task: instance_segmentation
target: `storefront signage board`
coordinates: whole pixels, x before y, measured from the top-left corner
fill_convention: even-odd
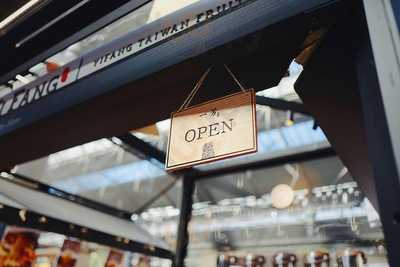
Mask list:
[[[257,131],[256,120],[255,97],[254,90],[248,90],[243,92],[230,95],[198,105],[173,113],[171,117],[171,122],[170,133],[165,170],[172,171],[227,158],[255,152],[257,151]]]

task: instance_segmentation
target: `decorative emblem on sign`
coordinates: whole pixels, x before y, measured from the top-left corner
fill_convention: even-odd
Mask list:
[[[215,154],[213,146],[213,142],[209,142],[203,145],[203,152],[202,159],[207,159],[212,157],[216,155]]]
[[[188,107],[191,101],[194,97],[204,81],[210,70],[210,69],[205,72],[179,110],[171,115],[171,125],[167,153],[166,169],[171,171],[188,167],[208,162],[255,152],[257,151],[257,132],[256,121],[255,98],[254,90],[245,90],[244,88],[232,73],[229,68],[225,66],[228,71],[238,84],[243,91],[194,106]]]

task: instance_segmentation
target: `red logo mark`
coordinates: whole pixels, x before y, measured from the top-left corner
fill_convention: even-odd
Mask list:
[[[61,75],[61,82],[65,83],[64,82],[68,79],[69,71],[70,73],[70,68],[68,67],[64,69]]]

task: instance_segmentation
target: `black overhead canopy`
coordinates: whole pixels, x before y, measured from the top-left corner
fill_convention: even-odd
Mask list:
[[[290,63],[303,49],[302,45],[306,37],[310,32],[328,27],[346,8],[343,4],[335,3],[307,10],[280,20],[284,13],[282,8],[278,13],[266,13],[265,20],[244,9],[242,16],[235,16],[235,12],[229,12],[230,16],[218,16],[208,22],[208,33],[201,35],[195,30],[203,30],[197,27],[172,37],[156,47],[147,49],[135,58],[118,62],[111,66],[89,75],[57,92],[58,98],[47,97],[36,104],[50,103],[55,109],[71,99],[71,95],[83,95],[98,90],[103,93],[81,100],[78,104],[33,123],[26,123],[23,127],[8,133],[0,138],[0,149],[7,152],[7,157],[1,159],[0,168],[8,168],[18,163],[25,162],[70,147],[104,137],[109,137],[126,133],[134,129],[168,118],[170,113],[177,109],[201,74],[211,65],[215,66],[195,102],[199,102],[226,94],[236,89],[235,85],[222,67],[222,63],[228,64],[246,86],[262,90],[276,85],[285,73]],[[206,41],[218,28],[247,19],[259,27],[248,26],[236,31],[236,39],[232,33],[221,35],[213,41]],[[191,54],[196,56],[186,56],[181,52],[190,40],[196,44]],[[252,8],[252,3],[264,5],[268,2],[250,1],[243,7]],[[141,76],[134,72],[136,68],[143,72],[142,66],[147,68],[147,74]],[[42,109],[29,111],[30,116],[37,115]],[[268,21],[275,22],[259,28]],[[29,106],[22,108],[26,115]],[[270,6],[264,6],[265,10],[272,10]],[[230,41],[220,43],[225,39]]]

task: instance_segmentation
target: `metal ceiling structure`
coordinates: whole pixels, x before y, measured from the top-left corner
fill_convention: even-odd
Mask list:
[[[156,149],[137,138],[131,135],[125,135],[118,138],[127,146],[134,151],[139,153],[139,157],[143,156],[148,159],[151,158],[158,160],[162,163],[165,157],[163,152]],[[271,106],[285,111],[293,109],[295,112],[307,114],[300,104],[294,102],[290,102],[282,100],[276,100],[263,96],[259,96],[259,102],[264,105]],[[157,202],[159,196],[166,192],[162,189],[159,194],[142,205],[133,212],[140,212],[152,205],[156,200]],[[223,186],[219,185],[221,189],[230,194],[241,193],[234,187],[223,189]],[[179,255],[177,259],[183,259],[180,253],[184,251],[184,246],[178,244]],[[275,159],[272,159],[271,164],[278,164],[283,163],[279,157]],[[301,154],[301,158],[296,158],[296,154],[292,159],[294,161],[307,158],[307,153],[305,154]],[[105,208],[100,205],[92,205],[91,208],[103,210]],[[91,201],[85,201],[84,199],[80,199],[80,204],[90,205]],[[186,209],[191,209],[190,204],[182,202],[182,204],[186,206]],[[188,220],[183,217],[181,218],[182,223],[188,223]],[[269,162],[257,162],[263,166]],[[329,151],[326,155],[333,155],[333,151]],[[32,207],[39,212],[46,212],[39,209]],[[207,172],[203,171],[203,176],[207,176]],[[49,191],[46,193],[57,193],[57,191],[53,192]],[[287,158],[283,156],[282,160],[287,160]],[[220,71],[217,70],[216,74],[219,75]],[[223,170],[223,172],[230,171],[228,168],[227,170]],[[266,87],[260,87],[260,89],[264,89]],[[170,187],[165,187],[167,191]],[[183,236],[182,241],[186,240]],[[207,191],[206,187],[203,192]],[[51,215],[60,215],[58,214],[50,214]],[[66,195],[64,195],[68,198],[72,199]],[[177,201],[173,204],[177,205]],[[78,224],[82,224],[82,222],[78,222]],[[213,175],[212,171],[210,175]],[[186,190],[185,190],[186,194],[188,194]],[[75,197],[71,198],[79,199]],[[125,211],[121,211],[121,214]],[[253,27],[250,29],[254,30]]]
[[[270,1],[250,0],[231,5],[227,12],[209,13],[207,9],[216,4],[212,1],[198,3],[148,25],[89,53],[58,70],[6,95],[1,102],[2,113],[8,100],[13,110],[17,93],[23,94],[46,84],[49,91],[50,81],[61,79],[65,86],[55,94],[39,100],[42,106],[27,105],[6,115],[1,128],[0,150],[10,153],[0,163],[0,168],[8,171],[18,164],[97,139],[118,136],[126,150],[138,152],[138,157],[163,162],[165,157],[162,150],[151,146],[127,132],[167,118],[189,90],[198,73],[210,65],[216,65],[217,70],[205,85],[204,91],[209,99],[230,92],[213,88],[234,88],[226,80],[219,66],[227,62],[244,82],[259,91],[276,85],[287,69],[291,61],[302,51],[305,38],[309,32],[329,28],[328,33],[297,83],[296,88],[304,103],[258,96],[258,103],[307,115],[312,112],[327,134],[334,147],[375,206],[398,198],[392,187],[388,195],[384,195],[385,180],[377,182],[381,190],[377,198],[374,185],[373,168],[381,175],[386,173],[375,157],[372,165],[368,154],[373,149],[381,154],[381,148],[373,145],[365,130],[374,128],[369,124],[364,125],[361,105],[370,105],[366,96],[360,101],[354,89],[367,83],[359,77],[360,65],[354,68],[354,63],[366,59],[369,53],[359,55],[360,41],[367,39],[367,29],[359,3],[343,3],[347,1],[316,1],[285,6],[285,1]],[[136,9],[148,1],[116,1],[104,3],[89,1],[70,1],[61,5],[52,1],[8,31],[6,35],[0,37],[0,49],[6,52],[6,65],[0,65],[0,81],[6,84],[18,73],[25,74],[30,67],[122,16],[126,10]],[[272,157],[260,155],[252,159],[223,162],[219,165],[207,165],[180,173],[184,180],[178,236],[176,266],[183,266],[188,243],[188,223],[192,214],[192,204],[197,180],[286,164],[332,157],[336,151],[320,144],[317,148],[292,154]],[[181,30],[154,44],[152,39],[159,31],[149,33],[172,18],[172,25],[181,22]],[[398,233],[398,212],[394,204],[383,213],[387,233]],[[118,59],[104,67],[96,67],[109,60],[110,55],[136,45],[141,48],[122,60]],[[31,197],[40,195],[46,199],[52,197],[34,190],[18,197],[31,209],[42,212]],[[328,99],[319,92],[322,86],[342,89],[342,95]],[[170,189],[169,185],[133,211],[143,211]],[[10,198],[21,188],[14,184],[4,182],[2,189]],[[246,195],[246,191],[227,186],[219,193],[230,195]],[[353,135],[343,136],[338,131],[343,124],[343,118],[352,118],[345,124]],[[202,197],[216,201],[211,189],[203,188],[198,191]],[[389,251],[396,251],[395,235],[388,237]],[[186,16],[189,12],[196,23],[186,29]],[[57,198],[56,203],[77,208],[76,204]],[[392,158],[388,159],[392,177],[397,177]],[[92,208],[83,210],[109,220]],[[59,216],[49,204],[48,216]],[[391,263],[399,262],[398,256],[392,253]],[[74,219],[77,224],[87,224],[83,218]],[[379,130],[387,134],[387,125],[380,125]],[[193,7],[205,9],[203,13],[197,14]],[[374,66],[366,69],[376,75]],[[326,64],[326,58],[332,59],[331,64]],[[373,79],[374,89],[380,88]],[[27,111],[34,117],[24,117]],[[79,176],[81,182],[89,176]],[[177,201],[166,200],[177,206]],[[121,173],[126,169],[118,166]],[[204,96],[196,102],[205,101]],[[321,109],[321,102],[327,105]],[[127,224],[126,218],[120,223]],[[342,50],[338,51],[338,41]],[[398,190],[398,182],[393,182]],[[94,174],[103,176],[103,172]],[[168,177],[174,181],[177,177]]]
[[[4,168],[67,148],[101,138],[119,135],[166,118],[166,114],[174,110],[191,86],[192,82],[205,66],[212,64],[218,64],[229,57],[229,64],[233,71],[240,73],[240,77],[244,82],[259,91],[276,85],[299,50],[308,31],[328,23],[324,14],[341,12],[341,6],[335,3],[320,9],[308,9],[325,1],[309,2],[292,6],[286,10],[285,1],[260,2],[252,0],[231,10],[224,14],[202,22],[195,27],[190,28],[163,41],[152,45],[152,49],[145,49],[132,57],[117,62],[107,67],[87,76],[83,70],[79,75],[84,77],[75,82],[73,78],[77,72],[75,68],[81,64],[79,59],[55,73],[38,79],[26,87],[19,88],[12,94],[25,92],[34,85],[66,72],[69,67],[70,74],[65,86],[52,95],[40,100],[40,104],[33,103],[2,117],[3,131],[8,133],[14,128],[19,128],[11,134],[4,135],[0,141],[0,149],[6,150],[15,145],[27,148],[15,159],[12,154],[2,163]],[[218,3],[202,1],[144,26],[131,34],[133,38],[139,38],[152,30],[157,31],[164,20],[180,21],[196,13],[198,8],[206,9]],[[235,88],[217,66],[204,86],[204,93],[210,98],[228,92],[221,92],[209,89],[216,86],[222,88]],[[128,35],[107,46],[98,49],[83,57],[82,67],[90,67],[90,62],[115,46],[121,45],[129,39]],[[30,132],[30,138],[38,139],[47,131],[57,131],[49,135],[59,138],[45,140],[47,144],[34,147],[36,143],[22,137],[25,133]],[[156,110],[151,108],[151,104],[154,100],[154,93],[163,100]],[[264,63],[267,58],[266,71],[269,75],[267,81],[257,66]],[[104,128],[99,120],[106,120],[114,124]],[[277,33],[273,42],[267,37],[272,31]],[[179,78],[170,80],[172,73],[180,73]],[[75,117],[82,117],[82,125],[77,124]],[[225,30],[221,32],[208,30],[215,27]],[[42,134],[34,137],[37,126]],[[134,88],[140,84],[140,88],[147,88],[145,92]],[[138,116],[138,111],[145,112],[148,116]],[[293,34],[281,34],[283,28]],[[48,117],[43,118],[54,112],[64,111]],[[216,34],[201,34],[202,30]],[[32,124],[38,117],[42,118],[38,123]],[[120,107],[117,109],[110,109],[110,105]],[[230,24],[230,28],[217,26]],[[228,46],[222,44],[235,40]],[[72,108],[66,108],[78,103],[82,103]],[[280,54],[274,52],[279,46]],[[31,114],[27,117],[20,115],[27,113]],[[285,22],[275,23],[283,18]],[[321,25],[314,25],[320,19]],[[154,77],[148,75],[155,72]],[[205,100],[200,97],[196,101]],[[156,86],[154,79],[159,81]],[[234,36],[228,32],[235,32]],[[55,100],[58,104],[52,105]]]

